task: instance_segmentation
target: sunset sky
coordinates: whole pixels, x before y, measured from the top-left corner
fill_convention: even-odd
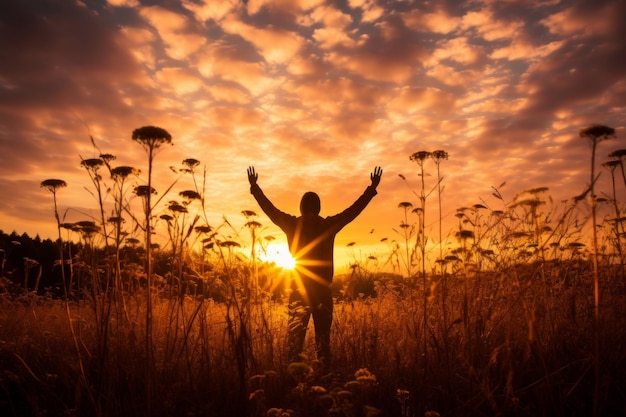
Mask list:
[[[52,197],[39,183],[48,178],[60,178],[69,184],[58,193],[61,214],[68,223],[99,215],[97,202],[88,190],[94,190],[79,158],[95,158],[101,152],[116,155],[113,165],[129,165],[143,170],[135,184],[146,182],[147,158],[142,147],[130,139],[133,129],[147,125],[161,126],[171,134],[173,146],[166,147],[156,156],[155,181],[159,197],[178,176],[171,169],[187,158],[199,159],[199,180],[206,166],[206,206],[211,226],[218,226],[225,215],[237,230],[245,223],[241,210],[261,211],[249,192],[245,168],[254,165],[264,192],[282,210],[297,214],[301,195],[310,189],[321,195],[323,216],[335,214],[351,204],[364,190],[375,165],[384,169],[378,195],[355,222],[338,234],[336,256],[345,260],[349,241],[365,254],[379,250],[381,238],[396,239],[403,213],[397,204],[405,200],[418,204],[419,177],[416,164],[408,159],[415,151],[447,150],[450,159],[442,162],[444,217],[452,226],[456,207],[481,203],[500,210],[503,203],[491,196],[491,187],[507,182],[500,190],[507,202],[523,189],[546,186],[557,202],[580,194],[588,183],[590,147],[577,133],[594,122],[616,128],[617,138],[600,144],[597,163],[604,162],[609,151],[626,148],[626,6],[624,0],[546,1],[478,0],[471,1],[351,0],[162,0],[2,0],[0,8],[0,229],[44,237],[56,236]],[[164,202],[177,198],[177,192],[192,188],[191,176],[182,177]],[[260,216],[264,235],[282,236],[265,216]],[[427,189],[436,185],[435,164],[427,160]],[[599,188],[607,190],[608,174],[604,171]],[[429,202],[433,215],[438,206],[434,195]],[[436,216],[426,219],[433,231]],[[224,228],[224,238],[237,236]],[[93,148],[90,134],[101,151]]]

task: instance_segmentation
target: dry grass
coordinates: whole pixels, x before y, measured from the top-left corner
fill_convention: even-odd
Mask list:
[[[150,364],[154,399],[152,415],[264,415],[268,410],[293,408],[296,415],[333,411],[336,415],[363,415],[366,405],[384,411],[389,415],[420,415],[432,409],[443,415],[488,415],[553,416],[587,415],[591,412],[593,385],[593,316],[592,275],[589,263],[553,263],[528,265],[472,276],[447,276],[447,302],[442,304],[437,286],[442,278],[432,276],[427,315],[428,340],[423,340],[422,290],[391,282],[376,284],[377,296],[337,303],[333,331],[335,375],[325,376],[313,372],[298,379],[288,369],[285,352],[286,306],[267,301],[255,305],[242,303],[242,312],[232,305],[187,296],[183,301],[154,297],[154,364]],[[66,315],[64,301],[30,295],[17,298],[1,294],[0,348],[2,415],[145,415],[144,298],[140,293],[128,298],[126,311],[114,309],[104,351],[96,324],[94,299],[69,305],[79,349],[75,348]],[[603,363],[602,411],[610,415],[624,415],[626,404],[623,349],[626,345],[626,320],[621,311],[625,292],[623,283],[615,281],[616,270],[602,269],[604,323],[601,332]],[[367,388],[368,395],[359,397],[353,392],[348,403],[338,394],[348,387],[366,389],[353,375],[364,367],[376,378]],[[322,401],[312,396],[322,386],[328,396]],[[398,389],[408,394],[404,409],[397,397]],[[313,357],[312,334],[305,350]],[[449,320],[444,326],[443,308]]]
[[[187,159],[177,178],[160,195],[165,196],[183,175],[190,175],[195,189],[179,192],[182,204],[171,200],[161,215],[150,199],[153,149],[170,137],[161,132],[148,143],[148,185],[134,187],[143,204],[142,215],[134,214],[127,181],[138,171],[130,167],[111,167],[112,154],[84,161],[98,197],[102,225],[91,221],[62,225],[56,207],[56,190],[66,184],[61,179],[42,182],[53,194],[65,298],[17,292],[8,282],[5,260],[11,249],[3,251],[0,285],[0,414],[4,416],[304,416],[363,417],[378,416],[626,416],[626,331],[623,241],[625,221],[623,204],[616,199],[614,170],[623,167],[622,152],[613,155],[613,197],[602,204],[594,193],[594,153],[588,189],[562,207],[554,204],[545,187],[527,190],[507,202],[498,189],[492,187],[500,208],[479,204],[455,209],[459,227],[443,237],[440,162],[448,158],[445,151],[415,153],[421,181],[418,210],[409,202],[399,203],[404,212],[399,234],[403,242],[385,242],[390,253],[386,265],[407,276],[388,275],[355,259],[352,276],[343,283],[344,296],[336,304],[332,332],[333,372],[322,374],[314,357],[313,336],[309,334],[302,363],[286,363],[286,307],[282,301],[280,270],[259,263],[254,251],[264,249],[254,211],[243,211],[252,240],[249,252],[244,239],[226,218],[219,227],[209,227],[203,199],[206,176],[194,172],[200,161]],[[438,241],[426,235],[426,210],[432,185],[438,194]],[[115,215],[107,221],[100,191],[105,180],[96,170],[106,167],[111,175]],[[170,239],[159,251],[151,246],[152,220],[155,227],[165,228]],[[437,183],[425,185],[425,159],[436,159]],[[80,236],[81,245],[62,245],[61,228]],[[585,246],[582,241],[595,220],[592,245]],[[136,246],[142,233],[147,251]],[[106,222],[114,222],[113,232],[106,234]],[[590,199],[591,213],[580,203]],[[28,271],[21,281],[28,290]],[[124,230],[122,215],[130,215]]]

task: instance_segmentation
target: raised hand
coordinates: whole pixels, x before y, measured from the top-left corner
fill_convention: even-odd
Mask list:
[[[379,184],[381,179],[382,173],[382,168],[377,166],[371,174],[370,177],[372,182],[371,187],[376,188]]]
[[[255,168],[252,166],[251,166],[247,169],[248,179],[251,185],[256,185],[258,178],[258,173],[255,172]]]

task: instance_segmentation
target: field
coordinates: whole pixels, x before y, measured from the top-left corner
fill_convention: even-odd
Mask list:
[[[395,207],[400,224],[384,256],[352,259],[349,274],[335,277],[333,289],[335,296],[331,370],[322,370],[316,358],[311,325],[302,361],[287,363],[287,283],[297,274],[259,257],[268,243],[261,234],[256,212],[244,211],[244,232],[228,239],[222,231],[231,226],[227,219],[218,228],[208,225],[202,187],[179,192],[179,201],[155,202],[150,174],[155,150],[172,139],[162,128],[137,128],[132,137],[147,150],[149,165],[147,184],[129,188],[138,172],[129,166],[112,167],[113,155],[83,160],[102,218],[63,224],[57,205],[57,194],[67,184],[61,179],[47,179],[40,185],[52,194],[58,237],[55,241],[0,233],[0,414],[4,416],[347,416],[626,416],[626,275],[624,203],[616,196],[616,180],[621,172],[626,187],[623,162],[626,151],[616,151],[605,166],[611,175],[613,190],[598,198],[594,160],[596,143],[615,135],[612,128],[593,126],[580,132],[593,146],[590,180],[580,195],[558,205],[551,201],[546,186],[525,191],[496,209],[481,204],[455,209],[459,227],[442,235],[440,163],[449,157],[445,151],[417,152],[410,157],[417,164],[422,182],[416,206],[406,200]],[[436,184],[424,185],[427,160],[435,161]],[[187,159],[181,172],[195,179],[198,160]],[[433,207],[439,207],[439,234],[424,226],[435,217]],[[151,241],[156,233],[165,236],[164,245]],[[109,186],[101,174],[110,173]],[[503,200],[497,188],[492,195]]]
[[[314,359],[289,366],[285,359],[286,307],[261,295],[257,303],[248,303],[239,295],[235,301],[220,303],[197,296],[171,299],[164,288],[154,292],[152,353],[147,357],[145,346],[145,296],[140,291],[118,303],[101,295],[74,302],[27,294],[18,297],[2,294],[0,319],[2,339],[0,347],[1,385],[0,408],[4,416],[41,415],[146,415],[148,408],[154,416],[271,415],[271,409],[294,410],[287,415],[316,416],[359,416],[374,415],[421,416],[430,410],[444,416],[479,415],[557,416],[592,415],[594,402],[594,333],[600,336],[600,386],[598,401],[601,415],[625,415],[626,319],[623,313],[626,290],[615,269],[602,269],[602,317],[599,329],[594,323],[591,270],[589,261],[528,264],[503,271],[464,276],[456,274],[430,278],[437,288],[425,290],[379,277],[374,281],[375,295],[337,302],[332,337],[334,350],[333,373],[318,375]],[[422,308],[424,293],[428,294],[426,316]],[[312,342],[307,342],[307,353],[314,358]],[[250,278],[232,271],[234,278]]]

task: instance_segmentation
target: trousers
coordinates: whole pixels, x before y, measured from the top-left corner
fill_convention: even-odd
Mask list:
[[[293,288],[289,298],[288,313],[288,362],[297,362],[303,350],[306,333],[311,316],[313,317],[317,359],[326,367],[330,366],[331,357],[330,334],[333,318],[333,301],[330,287],[317,285],[309,288]]]

